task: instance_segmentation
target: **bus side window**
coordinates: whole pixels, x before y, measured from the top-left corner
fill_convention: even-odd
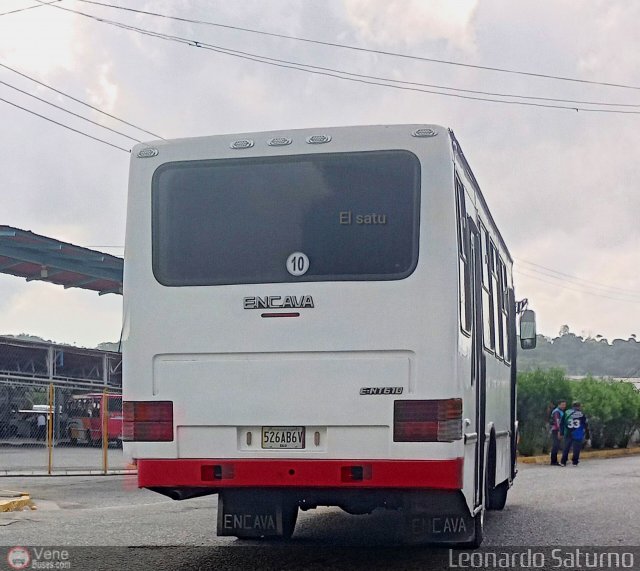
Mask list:
[[[507,279],[507,273],[506,266],[501,258],[499,261],[499,272],[501,301],[501,326],[503,341],[503,355],[506,362],[510,362],[510,355],[509,350],[510,346],[509,339],[509,314],[509,293]]]
[[[456,174],[455,183],[456,199],[458,248],[459,256],[459,288],[460,310],[460,323],[462,331],[468,334],[471,332],[471,305],[472,301],[471,292],[471,279],[469,263],[469,232],[465,205],[464,200],[464,188]]]
[[[495,353],[497,358],[502,358],[503,354],[503,335],[501,323],[501,301],[500,282],[498,274],[499,268],[498,255],[497,250],[493,242],[490,242],[490,268],[493,306],[493,319],[495,335]]]
[[[490,257],[489,246],[490,242],[488,232],[482,223],[480,223],[481,246],[482,268],[482,292],[483,314],[483,340],[485,348],[493,353],[495,349],[494,310],[490,265]]]

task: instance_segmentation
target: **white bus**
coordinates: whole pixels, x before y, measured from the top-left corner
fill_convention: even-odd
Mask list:
[[[126,237],[123,335],[125,452],[138,461],[138,485],[176,499],[218,493],[218,534],[241,537],[290,537],[299,511],[329,504],[359,515],[381,507],[402,510],[407,541],[480,545],[485,509],[502,509],[516,472],[515,304],[511,270],[512,260],[453,132],[435,124],[328,128],[203,137],[139,145],[132,152]],[[523,344],[535,345],[533,311],[521,320]]]

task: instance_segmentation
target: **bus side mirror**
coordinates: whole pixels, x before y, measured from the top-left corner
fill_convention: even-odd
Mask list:
[[[523,310],[520,320],[520,342],[521,348],[525,350],[530,349],[535,349],[537,340],[536,337],[536,327],[535,312],[531,310]]]

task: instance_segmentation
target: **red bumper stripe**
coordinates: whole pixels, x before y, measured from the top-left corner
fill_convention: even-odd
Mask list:
[[[178,459],[172,460],[138,459],[138,487],[166,487],[170,488],[193,487],[221,488],[226,487],[300,487],[343,488],[427,488],[453,490],[462,489],[463,467],[463,458],[445,460],[422,460],[416,461],[394,460],[316,460]]]

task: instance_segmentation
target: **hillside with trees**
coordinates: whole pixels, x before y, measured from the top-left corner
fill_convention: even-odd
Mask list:
[[[614,339],[610,341],[600,335],[583,337],[572,333],[566,324],[561,329],[559,335],[553,339],[538,334],[536,350],[518,351],[518,371],[532,371],[539,369],[561,368],[568,376],[582,376],[591,375],[595,376],[629,378],[640,377],[640,343],[634,334],[627,339]]]

